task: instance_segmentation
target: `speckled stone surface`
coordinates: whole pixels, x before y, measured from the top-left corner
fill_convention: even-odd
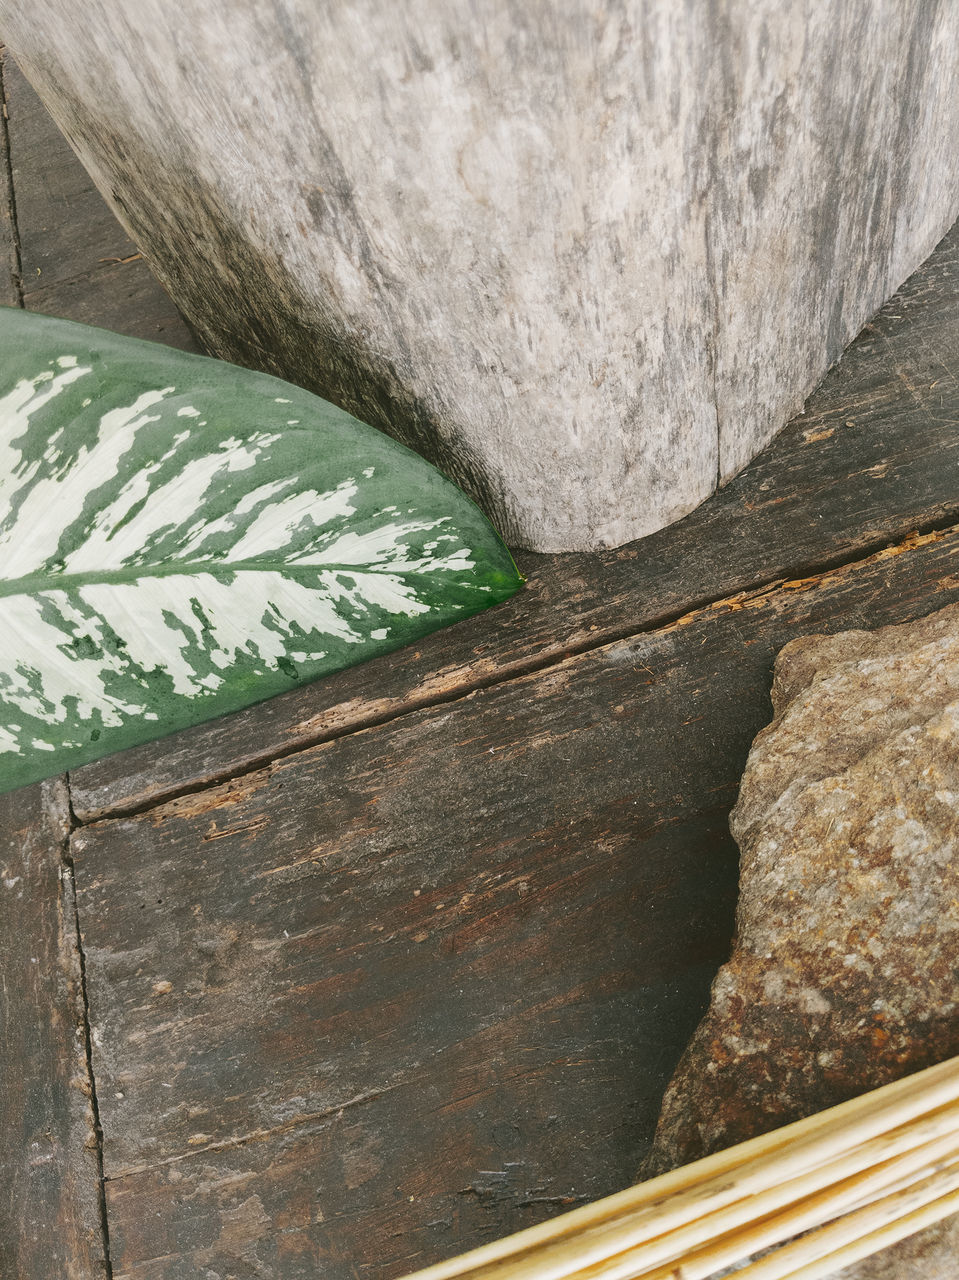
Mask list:
[[[730,824],[741,850],[740,897],[734,953],[715,979],[711,1003],[667,1090],[647,1177],[769,1130],[959,1053],[959,605],[909,625],[796,639],[777,658],[772,695],[775,719],[755,738]],[[959,1216],[841,1272],[845,1280],[896,1280],[959,1277]]]

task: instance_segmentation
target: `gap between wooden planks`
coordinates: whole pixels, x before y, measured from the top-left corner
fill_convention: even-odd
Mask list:
[[[783,578],[689,609],[678,616],[612,638],[607,635],[595,636],[591,642],[501,664],[494,672],[477,672],[471,680],[464,671],[459,680],[441,679],[426,682],[404,696],[350,701],[336,708],[312,728],[304,725],[296,740],[281,748],[274,744],[218,776],[209,776],[171,791],[160,788],[158,793],[91,803],[81,781],[88,769],[79,770],[71,779],[71,797],[76,820],[82,824],[132,816],[169,801],[215,786],[233,782],[287,757],[352,733],[382,726],[417,711],[456,702],[479,691],[522,678],[534,677],[624,641],[643,636],[663,636],[708,616],[717,617],[742,610],[762,608],[774,594],[803,592],[957,535],[959,524],[922,533],[911,531],[902,541],[882,548],[863,558],[799,578]],[[212,732],[223,733],[222,724]]]
[[[107,1250],[96,1112],[87,1051],[83,966],[76,924],[74,886],[68,853],[70,825],[67,790],[61,777],[0,797],[0,1276],[33,1280],[50,1277],[92,1277],[102,1273]]]

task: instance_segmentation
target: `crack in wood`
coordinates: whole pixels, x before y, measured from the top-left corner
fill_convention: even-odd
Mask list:
[[[67,792],[62,776],[3,797],[0,809],[0,1040],[3,1063],[0,1080],[0,1198],[6,1210],[0,1219],[0,1275],[25,1277],[110,1275],[105,1239],[104,1202],[98,1171],[99,1137],[84,1034],[86,1019],[85,995],[82,991],[75,888],[67,858],[70,825]]]
[[[212,1153],[234,1149],[269,1140],[276,1136],[294,1131],[331,1118],[338,1117],[347,1110],[375,1101],[405,1086],[406,1080],[365,1092],[334,1106],[328,1107],[316,1112],[292,1118],[280,1125],[252,1130],[244,1134],[203,1145],[159,1161],[141,1163],[104,1177],[104,1183],[117,1183],[123,1179],[150,1172],[194,1158]]]
[[[10,225],[12,262],[11,267],[12,283],[16,294],[17,306],[21,308],[25,306],[22,273],[22,258],[17,211],[16,195],[13,178],[8,117],[8,100],[4,73],[7,54],[2,44],[0,44],[0,150],[2,150],[2,164],[7,191],[7,213]]]
[[[80,826],[73,811],[69,782],[66,778],[64,784],[68,827],[60,849],[61,865],[61,878],[71,908],[77,961],[82,1035],[86,1074],[84,1094],[88,1097],[91,1111],[92,1131],[87,1145],[95,1154],[98,1187],[99,1223],[102,1237],[104,1277],[108,1280],[113,1280],[108,1214],[106,1201],[103,1150],[103,1129],[101,1124],[93,1056],[93,1047],[86,973],[86,965],[73,858],[71,854],[72,833]]]

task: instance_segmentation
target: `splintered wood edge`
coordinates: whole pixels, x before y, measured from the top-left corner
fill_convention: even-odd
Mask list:
[[[569,1275],[601,1261],[590,1248],[591,1238],[598,1228],[629,1224],[629,1220],[654,1209],[663,1215],[647,1238],[658,1236],[748,1192],[745,1185],[760,1173],[766,1184],[795,1176],[798,1160],[808,1166],[811,1158],[826,1160],[959,1099],[959,1058],[954,1058],[818,1113],[553,1219],[406,1276],[402,1280],[450,1280],[454,1277],[497,1277],[501,1280],[520,1275]],[[889,1232],[879,1231],[875,1251],[894,1241]],[[564,1261],[557,1265],[556,1249],[564,1245]],[[606,1256],[620,1252],[623,1244],[619,1240]]]

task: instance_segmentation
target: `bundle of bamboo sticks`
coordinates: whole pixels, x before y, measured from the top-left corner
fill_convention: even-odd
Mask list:
[[[417,1273],[414,1280],[705,1280],[719,1271],[741,1280],[818,1280],[959,1210],[959,1058],[955,1058],[808,1118]]]

